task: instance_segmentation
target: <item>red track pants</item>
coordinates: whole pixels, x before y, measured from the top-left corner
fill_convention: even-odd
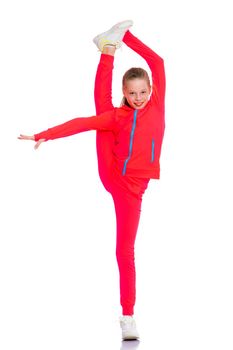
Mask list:
[[[116,215],[117,232],[116,237],[116,256],[119,270],[120,280],[120,300],[123,315],[133,315],[136,296],[136,279],[135,268],[134,247],[141,209],[142,196],[148,185],[149,179],[145,179],[125,176],[119,173],[114,166],[114,160],[112,151],[114,143],[114,136],[112,132],[106,131],[97,131],[97,136],[96,141],[98,162],[99,174],[102,182],[107,191],[111,194],[114,202]],[[96,74],[95,87],[95,101],[97,114],[104,112],[113,108],[112,101],[112,74],[114,57],[109,55],[101,54],[100,60]]]

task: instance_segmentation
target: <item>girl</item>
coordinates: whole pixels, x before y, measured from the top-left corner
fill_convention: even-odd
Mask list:
[[[165,78],[163,59],[133,35],[128,29],[133,25],[132,21],[123,21],[115,25],[109,30],[99,35],[93,39],[101,53],[95,81],[95,92],[96,116],[81,118],[76,118],[32,136],[20,135],[19,139],[36,141],[35,150],[39,147],[42,142],[68,136],[90,130],[96,130],[96,140],[98,163],[98,167],[100,178],[105,188],[112,196],[115,208],[117,226],[116,241],[116,255],[120,278],[120,300],[122,308],[122,315],[119,320],[122,331],[122,339],[138,339],[139,336],[133,316],[136,296],[135,285],[135,270],[134,247],[141,209],[142,197],[148,185],[150,179],[160,179],[160,166],[159,162],[165,126],[164,114]],[[151,71],[152,77],[152,86],[147,71],[141,68],[131,68],[124,74],[122,84],[123,98],[121,107],[113,107],[111,94],[113,65],[115,50],[121,46],[122,42],[145,59]]]

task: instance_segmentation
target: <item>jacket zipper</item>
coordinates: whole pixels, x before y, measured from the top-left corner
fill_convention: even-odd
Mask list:
[[[155,144],[154,139],[152,139],[151,150],[151,162],[155,161],[154,160],[154,148]]]
[[[127,164],[130,158],[131,158],[133,142],[134,134],[136,125],[137,113],[139,111],[135,110],[134,111],[134,118],[132,127],[131,132],[130,138],[129,153],[127,158],[124,163],[123,172],[122,170],[122,175],[125,175],[126,171]]]

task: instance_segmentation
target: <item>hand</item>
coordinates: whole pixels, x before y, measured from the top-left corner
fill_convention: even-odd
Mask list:
[[[30,140],[35,141],[35,140],[34,136],[22,135],[21,133],[19,137],[18,138],[18,139],[23,140]],[[39,147],[41,143],[46,141],[45,139],[42,139],[38,140],[34,147],[34,149],[38,149],[38,147]]]

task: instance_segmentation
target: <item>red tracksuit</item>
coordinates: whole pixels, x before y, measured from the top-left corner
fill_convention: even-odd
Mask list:
[[[122,310],[123,315],[133,315],[136,295],[136,281],[135,270],[134,247],[141,209],[142,196],[148,185],[149,178],[160,178],[160,168],[159,161],[165,125],[164,116],[165,78],[163,59],[129,32],[128,30],[123,39],[126,45],[144,58],[151,69],[152,77],[152,94],[145,108],[139,110],[135,110],[125,105],[118,108],[113,108],[111,95],[112,83],[112,74],[114,57],[109,55],[101,54],[95,81],[95,90],[96,116],[83,118],[77,118],[35,135],[35,140],[44,139],[48,140],[72,135],[81,132],[91,130],[97,130],[97,136],[96,140],[99,174],[102,182],[107,191],[111,193],[115,207],[117,227],[116,242],[116,254],[120,277],[120,290]]]

